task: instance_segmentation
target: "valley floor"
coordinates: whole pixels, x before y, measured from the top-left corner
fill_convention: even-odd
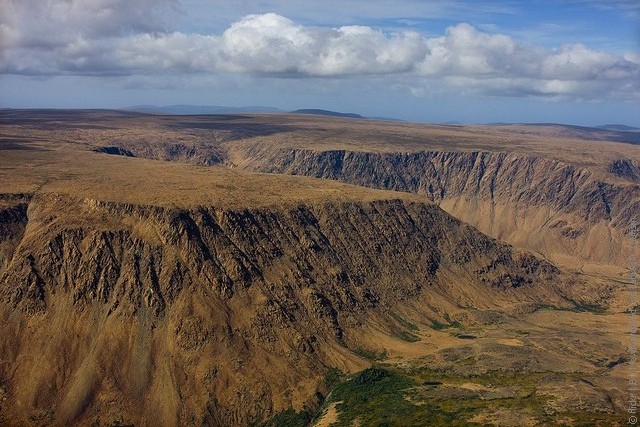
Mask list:
[[[633,319],[631,314],[619,310],[631,296],[629,286],[620,286],[610,309],[560,310],[549,308],[509,315],[494,311],[460,311],[450,324],[415,325],[407,320],[407,325],[419,340],[403,343],[381,335],[374,339],[380,346],[367,350],[373,367],[352,376],[343,376],[311,423],[315,426],[367,426],[371,425],[414,426],[464,426],[468,425],[533,426],[563,425],[570,426],[620,426],[632,424],[634,391],[628,381],[637,378],[637,369],[631,349],[637,338],[631,331]],[[275,418],[273,425],[279,425],[282,419]],[[298,425],[308,425],[303,417]],[[296,425],[295,419],[289,419],[290,425]]]

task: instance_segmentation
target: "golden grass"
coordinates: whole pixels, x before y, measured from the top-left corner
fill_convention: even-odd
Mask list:
[[[181,144],[188,147],[213,148],[223,153],[232,161],[253,151],[283,149],[342,150],[377,152],[454,151],[507,151],[551,158],[579,166],[585,166],[609,181],[629,183],[607,172],[611,160],[627,158],[640,162],[640,146],[612,142],[578,140],[570,129],[547,126],[452,126],[346,119],[319,116],[272,114],[224,116],[163,116],[104,111],[20,111],[4,110],[0,116],[0,193],[41,191],[62,192],[84,197],[145,204],[178,205],[217,204],[233,207],[319,201],[327,198],[351,200],[362,200],[416,197],[398,193],[390,193],[306,178],[264,175],[219,167],[205,167],[92,153],[91,149],[97,146],[141,146],[152,151],[163,144]]]
[[[607,172],[609,163],[620,158],[627,158],[640,162],[640,145],[598,140],[583,139],[567,129],[550,126],[495,126],[481,125],[453,126],[327,118],[311,118],[296,116],[263,116],[255,117],[259,121],[288,123],[294,130],[288,132],[257,137],[252,140],[244,140],[235,144],[270,144],[278,147],[320,150],[346,150],[389,153],[395,152],[442,151],[470,151],[515,152],[527,155],[545,157],[581,167],[592,167],[595,172],[614,180],[618,179]]]
[[[302,148],[318,150],[349,150],[378,152],[453,151],[494,151],[517,152],[535,156],[542,156],[581,166],[606,167],[610,161],[625,157],[640,162],[640,145],[636,145],[598,140],[607,137],[607,131],[591,133],[570,127],[542,125],[510,125],[502,126],[474,125],[460,126],[420,124],[401,122],[346,119],[330,117],[288,114],[185,116],[144,115],[107,111],[87,111],[67,112],[55,110],[36,114],[28,111],[15,113],[16,118],[6,112],[0,117],[0,142],[13,141],[46,147],[53,142],[86,149],[98,145],[117,145],[123,142],[141,142],[151,145],[162,142],[181,143],[195,146],[202,145],[232,148],[239,145],[260,143],[279,148]],[[30,121],[19,121],[23,117],[30,117]]]
[[[167,206],[186,206],[207,205],[233,208],[319,202],[325,200],[342,200],[365,201],[395,198],[423,200],[415,195],[370,189],[319,179],[245,172],[218,166],[208,167],[176,162],[168,162],[62,149],[47,151],[0,150],[0,193],[32,193],[36,192],[69,194],[76,197],[128,203]]]

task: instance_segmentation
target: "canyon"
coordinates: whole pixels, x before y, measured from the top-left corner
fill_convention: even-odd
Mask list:
[[[427,425],[540,425],[584,422],[609,426],[623,423],[628,362],[629,260],[638,253],[632,234],[640,204],[640,148],[623,132],[542,126],[444,126],[279,114],[198,116],[168,116],[110,111],[5,110],[0,117],[0,421],[8,425],[260,425],[282,425],[286,416],[321,424],[332,413],[338,426],[380,421],[365,412],[354,415],[343,403],[354,397],[348,385],[360,382],[385,395],[379,384],[401,384],[406,398],[396,404],[437,421]],[[461,398],[476,405],[459,412]]]

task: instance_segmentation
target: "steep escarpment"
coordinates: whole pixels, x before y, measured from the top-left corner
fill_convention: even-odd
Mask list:
[[[31,420],[38,423],[107,422],[120,419],[135,423],[241,425],[263,419],[279,409],[317,405],[316,392],[324,392],[321,378],[330,366],[349,371],[365,365],[353,351],[362,346],[370,327],[391,333],[394,321],[390,313],[409,310],[420,319],[437,319],[450,308],[483,309],[535,303],[567,306],[567,300],[575,299],[587,282],[564,274],[549,263],[487,237],[433,205],[396,200],[363,202],[337,201],[242,209],[224,209],[213,206],[173,208],[98,201],[42,192],[25,201],[12,201],[13,231],[3,232],[1,242],[14,242],[0,273],[0,320],[4,328],[0,338],[0,385],[7,400],[1,404],[4,421]],[[600,293],[588,294],[589,302],[596,302],[607,293],[600,287]]]
[[[161,142],[140,140],[128,141],[118,141],[118,145],[110,146],[101,146],[93,147],[92,151],[100,153],[130,157],[139,157],[157,160],[172,161],[182,161],[205,165],[212,165],[221,163],[223,159],[221,152],[215,147],[199,144],[198,145],[181,143],[167,142]]]
[[[640,152],[636,145],[610,142],[627,140],[609,131],[554,125],[458,126],[436,126],[291,115],[160,116],[99,112],[75,112],[71,113],[22,111],[9,114],[3,118],[4,156],[10,163],[25,166],[18,175],[7,169],[0,172],[5,182],[16,181],[16,186],[2,191],[25,192],[59,181],[59,167],[72,164],[100,192],[105,192],[100,176],[119,181],[119,186],[130,188],[132,182],[122,182],[132,171],[128,165],[144,166],[146,173],[137,173],[136,179],[154,187],[156,178],[144,178],[156,167],[168,172],[160,179],[182,189],[223,187],[218,181],[206,187],[198,183],[209,175],[200,168],[170,167],[162,162],[143,162],[141,158],[177,161],[172,163],[206,165],[214,169],[222,165],[259,171],[305,175],[334,179],[372,187],[414,192],[425,195],[451,213],[492,236],[540,253],[566,265],[610,273],[627,267],[629,247],[628,231],[639,207]],[[61,191],[74,180],[67,180],[54,190]],[[40,167],[29,167],[36,157]],[[135,193],[137,189],[130,189],[119,193]],[[92,172],[100,165],[104,166],[97,174]],[[45,151],[53,145],[61,150]],[[94,154],[91,150],[116,156]],[[136,203],[139,194],[129,200]],[[243,181],[230,178],[229,182]]]
[[[626,266],[629,247],[628,230],[640,208],[640,188],[637,184],[607,181],[590,170],[544,157],[502,152],[448,152],[378,153],[347,151],[275,150],[267,148],[247,150],[239,158],[238,163],[248,169],[339,180],[353,184],[423,194],[449,212],[492,236],[564,261],[571,259]],[[628,162],[619,162],[611,167],[629,178],[635,169],[630,167]]]
[[[609,164],[608,171],[613,174],[617,176],[621,177],[633,182],[640,182],[640,164],[630,159],[624,158],[620,159],[616,159]]]
[[[0,195],[0,273],[4,270],[12,258],[16,247],[22,239],[27,221],[27,209],[30,198],[28,195],[18,194],[8,194],[4,195]]]

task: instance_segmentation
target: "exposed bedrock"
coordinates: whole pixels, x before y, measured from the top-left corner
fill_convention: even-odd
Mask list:
[[[433,205],[392,200],[365,203],[341,202],[228,210],[212,207],[177,209],[116,203],[39,193],[29,200],[5,201],[1,239],[2,267],[0,274],[0,386],[7,400],[0,403],[4,420],[29,420],[45,424],[108,422],[122,418],[128,422],[167,425],[181,424],[246,425],[289,407],[300,408],[319,404],[315,392],[326,393],[322,379],[329,366],[352,372],[367,364],[354,353],[372,328],[390,333],[394,320],[388,313],[410,311],[412,318],[427,322],[454,308],[510,310],[537,304],[567,307],[582,297],[599,304],[612,291],[598,285],[597,292],[584,292],[585,279],[565,274],[548,262],[486,236]]]
[[[640,205],[640,186],[630,182],[610,182],[588,170],[554,160],[515,153],[489,152],[448,152],[376,153],[340,151],[278,150],[266,149],[245,150],[245,154],[236,154],[236,161],[244,168],[266,172],[304,175],[337,180],[359,185],[423,194],[450,213],[491,236],[543,254],[557,261],[574,266],[587,262],[627,267],[630,247],[630,228],[636,223]],[[626,175],[634,173],[634,169],[622,160],[615,169]]]

